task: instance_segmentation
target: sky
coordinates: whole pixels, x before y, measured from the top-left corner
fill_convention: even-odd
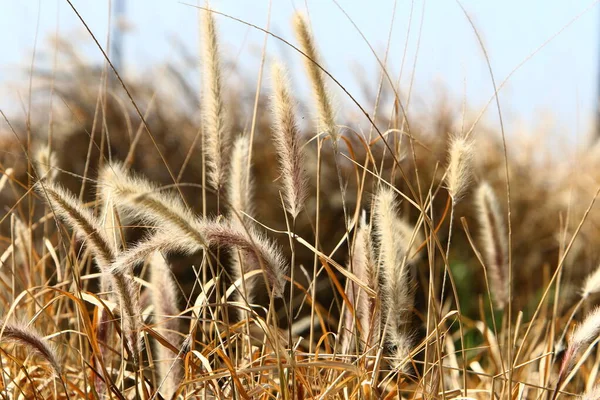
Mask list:
[[[405,94],[412,81],[415,106],[433,107],[443,94],[456,103],[465,100],[471,109],[480,110],[492,97],[494,92],[487,63],[474,30],[464,12],[470,17],[486,49],[497,86],[503,84],[500,93],[501,106],[509,129],[516,130],[524,126],[534,128],[549,118],[564,135],[580,135],[593,126],[598,89],[598,69],[600,7],[590,0],[464,0],[460,3],[452,0],[325,0],[272,0],[269,30],[295,43],[290,25],[291,14],[298,9],[309,16],[325,66],[361,102],[361,80],[374,90],[379,80],[380,68],[370,44],[379,58],[384,59],[389,37],[388,72],[396,80],[402,70],[400,88]],[[43,52],[52,51],[48,39],[58,34],[72,40],[90,62],[102,62],[102,56],[66,0],[0,0],[0,109],[15,111],[15,100],[22,96],[29,72],[34,45],[36,49],[35,67],[44,64]],[[198,9],[184,2],[169,0],[126,0],[127,28],[124,41],[124,73],[140,77],[156,67],[179,57],[175,42],[183,44],[191,54],[198,54]],[[264,34],[241,23],[217,16],[223,52],[236,59],[248,77],[257,76]],[[266,28],[270,0],[211,0],[211,8]],[[71,0],[74,6],[104,47],[109,27],[109,1]],[[306,78],[301,74],[300,57],[280,42],[271,38],[267,45],[268,58],[282,58],[291,65],[292,77],[300,97],[306,96]],[[498,124],[494,109],[486,115],[491,125]],[[344,104],[351,104],[339,90],[335,95]],[[187,0],[198,5],[198,0]]]

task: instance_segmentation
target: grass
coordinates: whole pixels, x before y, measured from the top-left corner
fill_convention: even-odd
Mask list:
[[[545,154],[540,140],[531,147],[513,137],[508,143],[448,102],[430,113],[405,115],[402,97],[381,82],[368,115],[344,121],[328,85],[336,84],[326,69],[304,16],[297,14],[292,21],[313,93],[313,103],[299,105],[282,62],[267,60],[266,86],[244,98],[228,87],[215,14],[202,10],[203,43],[201,101],[179,68],[168,69],[176,84],[168,88],[185,103],[198,105],[185,111],[157,95],[157,89],[146,82],[124,80],[109,86],[109,72],[80,63],[73,48],[57,42],[58,53],[74,71],[68,80],[54,74],[45,80],[58,100],[49,110],[50,121],[5,119],[0,160],[0,311],[0,398],[112,398],[360,399],[517,398],[521,399],[598,398],[600,312],[594,307],[600,287],[597,268],[598,218],[597,148],[583,150],[576,176],[565,161]],[[315,119],[309,124],[298,124],[308,108]]]

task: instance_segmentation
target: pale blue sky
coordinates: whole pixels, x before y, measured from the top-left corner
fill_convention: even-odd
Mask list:
[[[531,126],[551,114],[563,133],[574,134],[577,125],[581,134],[595,115],[597,88],[600,10],[591,0],[464,0],[463,4],[484,40],[498,84],[521,62],[575,17],[588,10],[515,73],[501,93],[502,106],[510,128],[514,130],[523,122]],[[493,94],[486,63],[473,31],[456,1],[446,0],[398,0],[396,10],[389,57],[390,72],[397,78],[403,57],[409,22],[411,26],[401,88],[406,88],[413,70],[421,19],[423,24],[415,76],[414,96],[419,105],[429,106],[434,103],[444,87],[455,101],[462,101],[465,91],[468,104],[474,108],[481,107]],[[25,82],[34,44],[38,11],[40,16],[38,48],[48,49],[48,37],[58,31],[80,45],[87,58],[100,61],[101,57],[65,0],[0,0],[0,108],[13,109],[20,82]],[[273,0],[271,30],[287,39],[294,39],[289,24],[292,11],[307,9],[326,65],[342,84],[361,99],[354,66],[361,65],[365,71],[362,76],[376,88],[378,80],[377,62],[362,38],[332,0]],[[127,0],[127,17],[133,29],[126,35],[125,48],[126,73],[139,74],[176,56],[168,38],[175,36],[194,53],[198,47],[198,17],[194,8],[174,0]],[[383,56],[392,18],[394,0],[338,0],[379,54]],[[263,34],[233,21],[218,17],[219,30],[227,53],[240,55],[240,65],[246,69],[248,77],[254,77],[259,63]],[[268,0],[212,0],[212,8],[261,26],[266,26]],[[108,1],[72,0],[75,6],[104,45],[108,26]],[[293,63],[301,60],[275,40],[269,39],[269,55],[284,57]],[[296,73],[293,77],[302,95],[305,77]],[[494,113],[487,118],[491,124],[496,122]],[[344,103],[343,94],[337,96]]]

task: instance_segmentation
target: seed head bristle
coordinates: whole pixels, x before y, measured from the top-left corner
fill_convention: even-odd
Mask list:
[[[318,114],[317,123],[317,128],[318,132],[324,132],[330,135],[332,141],[336,147],[339,137],[338,127],[335,122],[335,114],[331,99],[330,93],[325,84],[323,73],[319,66],[321,63],[314,40],[304,16],[300,13],[296,13],[293,18],[293,25],[297,39],[300,43],[300,48],[306,56],[303,59],[306,71],[312,86],[312,91],[317,107]]]
[[[181,337],[177,332],[179,331],[178,305],[177,287],[169,266],[163,256],[160,252],[155,251],[152,255],[150,261],[150,281],[153,292],[152,301],[154,308],[154,314],[156,329],[166,340],[176,348],[180,348],[182,342]],[[164,346],[157,342],[156,346],[159,377],[159,381],[162,385],[160,390],[164,398],[172,398],[183,377],[182,362],[179,358],[174,359],[171,351]]]
[[[27,348],[36,353],[49,363],[56,377],[60,377],[62,372],[61,364],[55,350],[39,332],[32,328],[24,325],[8,323],[0,320],[0,343],[15,343],[26,346]]]
[[[585,393],[581,395],[581,400],[600,400],[600,384],[597,384],[589,390],[585,392]]]
[[[363,212],[358,230],[356,234],[355,243],[353,249],[351,264],[358,279],[365,284],[376,293],[379,291],[379,275],[373,251],[373,244],[371,238],[371,227],[366,221],[366,217]],[[380,321],[380,311],[376,299],[369,296],[365,291],[360,289],[354,284],[354,293],[358,293],[358,297],[356,301],[356,309],[362,330],[361,341],[366,349],[370,348],[379,341]]]
[[[578,325],[571,336],[570,345],[578,349],[588,345],[600,335],[600,307],[597,307],[586,316],[583,322]]]
[[[477,191],[476,200],[478,211],[478,217],[481,228],[481,234],[485,259],[489,273],[490,279],[491,292],[494,297],[496,305],[498,309],[503,309],[508,301],[508,293],[507,270],[508,266],[507,253],[508,253],[507,238],[503,220],[496,197],[490,185],[484,182],[482,183]]]
[[[228,186],[228,196],[230,207],[238,213],[252,214],[252,180],[249,168],[250,143],[248,136],[241,135],[235,139],[231,153],[230,172]],[[231,219],[238,218],[232,214]]]
[[[407,228],[406,223],[399,218],[393,190],[382,186],[376,196],[374,208],[374,220],[375,226],[374,231],[379,252],[378,262],[380,272],[383,276],[383,293],[387,311],[383,315],[386,319],[386,329],[387,341],[395,348],[405,347],[405,343],[408,338],[406,331],[410,321],[410,316],[413,306],[412,283],[408,266],[408,258],[411,245],[410,238],[406,237]]]
[[[35,162],[37,169],[38,178],[47,180],[52,181],[57,177],[58,171],[56,168],[58,162],[56,154],[50,150],[50,147],[46,145],[38,149],[35,155]]]
[[[582,289],[582,298],[586,298],[593,294],[600,292],[600,266],[598,266],[597,269],[586,278],[584,285]]]
[[[79,200],[59,186],[51,182],[37,184],[38,192],[47,199],[56,215],[67,222],[86,243],[92,252],[97,263],[102,272],[110,274],[111,284],[116,293],[124,313],[124,329],[128,334],[128,340],[135,358],[141,349],[141,344],[137,337],[137,333],[141,329],[139,320],[140,310],[137,289],[130,275],[132,270],[118,271],[112,271],[111,266],[116,257],[116,252],[98,221],[88,209],[84,208]]]
[[[600,335],[600,307],[596,307],[592,312],[588,313],[584,320],[577,326],[571,335],[568,346],[562,361],[558,377],[554,394],[554,398],[563,381],[573,367],[575,358],[579,350],[587,346]]]
[[[294,103],[284,69],[280,64],[274,63],[272,68],[273,86],[273,92],[271,103],[274,124],[273,131],[274,142],[279,155],[279,160],[282,183],[287,211],[294,217],[297,217],[303,206],[306,195],[306,180],[303,167],[303,157],[301,147],[299,143],[299,134],[294,115]]]
[[[58,185],[49,181],[42,183],[37,183],[37,191],[49,202],[57,216],[67,222],[86,243],[92,252],[97,263],[101,270],[105,270],[109,268],[115,257],[115,251],[104,231],[94,215],[88,209],[84,208],[80,201],[71,194]]]
[[[447,189],[454,203],[459,201],[464,193],[471,179],[471,164],[474,150],[472,141],[462,135],[456,135],[451,138],[449,153],[449,163],[446,178]]]
[[[0,178],[0,192],[1,192],[8,181],[8,179],[13,173],[13,169],[11,168],[7,168],[4,172]]]
[[[112,192],[110,196],[119,200],[115,203],[120,212],[120,216],[131,219],[138,219],[145,223],[185,235],[201,244],[205,243],[201,233],[201,224],[196,216],[174,195],[160,191],[158,187],[143,178],[130,175],[121,164],[113,163],[105,168],[101,174],[105,187]]]
[[[209,168],[208,176],[211,183],[216,190],[220,190],[224,182],[226,170],[225,153],[229,146],[229,128],[223,96],[222,79],[222,70],[219,52],[219,45],[214,17],[211,11],[207,10],[203,13],[202,25],[203,41],[203,87],[202,107],[204,123],[204,148]]]
[[[243,265],[246,269],[240,272],[245,273],[257,269],[262,269],[273,293],[274,297],[282,297],[285,286],[285,275],[287,268],[287,264],[283,256],[281,251],[275,243],[269,240],[252,227],[244,227],[239,224],[223,223],[207,223],[204,227],[204,232],[209,244],[212,245],[224,246],[237,249],[240,253],[243,259]],[[252,295],[250,288],[247,288],[248,296]]]

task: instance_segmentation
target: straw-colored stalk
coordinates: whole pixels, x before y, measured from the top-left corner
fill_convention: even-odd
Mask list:
[[[497,199],[490,185],[484,182],[480,186],[477,191],[476,200],[478,211],[478,217],[481,228],[481,236],[483,244],[483,251],[490,280],[490,291],[495,300],[495,304],[498,309],[504,309],[508,299],[508,293],[507,270],[508,266],[507,253],[507,237],[504,224]]]

